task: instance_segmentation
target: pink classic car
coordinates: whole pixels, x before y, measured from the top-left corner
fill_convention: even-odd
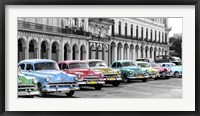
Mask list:
[[[88,65],[85,61],[77,60],[69,60],[65,61],[62,61],[58,63],[59,66],[61,70],[69,74],[77,75],[78,79],[78,82],[79,86],[89,86],[93,87],[97,90],[101,90],[101,87],[102,89],[104,82],[105,84],[104,80],[104,76],[103,73],[97,72],[93,71],[95,70],[90,69]]]

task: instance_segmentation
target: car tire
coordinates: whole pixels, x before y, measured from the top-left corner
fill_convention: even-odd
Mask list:
[[[72,97],[73,96],[75,92],[73,91],[68,92],[70,93],[66,93],[66,94],[68,97]]]
[[[115,87],[118,87],[120,84],[120,82],[115,82],[111,84]]]
[[[165,76],[165,79],[169,79],[170,77],[169,76]]]
[[[103,86],[104,85],[97,85],[93,87],[97,90],[101,90]]]
[[[175,72],[174,75],[174,76],[178,78],[179,76],[180,78],[179,72]]]
[[[39,93],[40,98],[41,97],[45,97],[47,94],[46,93],[42,91],[42,85],[40,84],[38,85]]]
[[[142,81],[143,82],[147,82],[147,78],[143,78]]]
[[[124,73],[123,77],[123,81],[124,83],[128,83],[130,81]]]

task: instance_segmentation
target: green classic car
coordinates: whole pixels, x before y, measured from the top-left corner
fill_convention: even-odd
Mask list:
[[[116,70],[121,71],[121,76],[124,82],[126,83],[130,81],[131,80],[142,80],[142,82],[146,82],[149,77],[149,76],[146,72],[141,69],[135,64],[134,65],[133,61],[129,60],[120,60],[113,62],[111,66],[112,69]]]
[[[114,86],[118,86],[120,85],[120,81],[122,81],[121,74],[120,76],[120,71],[116,71],[106,65],[106,63],[102,60],[95,59],[91,59],[86,61],[91,69],[97,71],[102,72],[104,74],[104,78],[105,84],[112,84]]]
[[[148,73],[150,77],[156,80],[159,76],[160,78],[160,75],[158,70],[153,68],[150,63],[141,61],[137,61],[135,62],[138,66],[139,67]]]
[[[39,95],[39,92],[37,86],[38,81],[34,77],[26,76],[23,74],[21,72],[20,68],[18,68],[18,97],[28,97],[32,98],[36,95]]]

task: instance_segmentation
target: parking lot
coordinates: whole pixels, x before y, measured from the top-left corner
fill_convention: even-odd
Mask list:
[[[160,79],[156,80],[150,79],[146,82],[136,81],[132,81],[129,83],[121,83],[119,87],[114,87],[110,85],[103,85],[105,86],[101,89],[103,90],[94,90],[94,88],[92,87],[82,87],[80,91],[76,91],[72,98],[182,98],[182,78],[171,78],[169,79]],[[48,96],[44,98],[70,98],[63,93],[51,93],[53,94],[48,94]],[[37,96],[34,98],[43,98]]]

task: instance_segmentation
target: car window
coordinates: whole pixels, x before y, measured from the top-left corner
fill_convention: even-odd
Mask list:
[[[59,68],[57,64],[58,63],[52,62],[39,62],[41,63],[36,63],[34,64],[35,68],[35,70],[59,70]]]
[[[122,65],[123,67],[132,66],[135,64],[131,62],[123,62]]]
[[[33,65],[31,64],[27,64],[26,69],[27,70],[33,70]]]
[[[89,68],[88,64],[86,63],[70,63],[69,65],[69,69],[85,69]]]
[[[63,71],[64,69],[68,69],[68,65],[64,63],[62,66]]]
[[[118,62],[117,65],[117,67],[122,67],[122,64]]]
[[[21,64],[18,66],[22,69],[20,70],[24,70],[25,66],[25,64]]]
[[[113,63],[111,67],[114,68],[115,68],[117,63],[115,63],[117,62]]]

